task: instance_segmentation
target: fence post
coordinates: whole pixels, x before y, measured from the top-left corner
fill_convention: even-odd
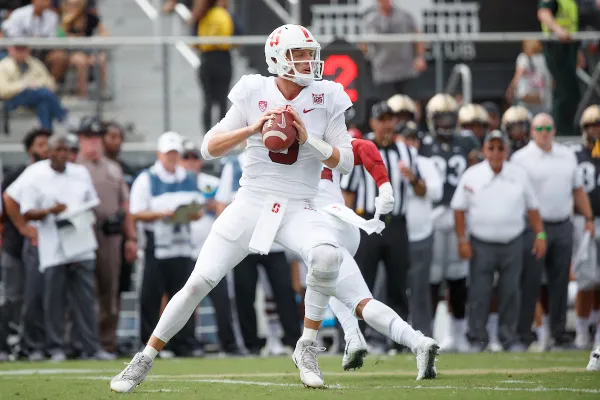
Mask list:
[[[443,44],[437,40],[433,45],[435,62],[435,75],[436,79],[435,81],[436,93],[440,93],[443,92],[444,82],[444,61],[442,48]]]

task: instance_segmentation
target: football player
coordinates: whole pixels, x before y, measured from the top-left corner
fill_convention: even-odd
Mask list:
[[[322,80],[323,63],[320,59],[320,45],[307,29],[299,25],[288,24],[273,30],[265,44],[265,57],[269,72],[277,76],[246,75],[242,77],[228,95],[232,105],[224,118],[206,134],[200,151],[206,160],[223,156],[247,140],[247,160],[240,182],[241,187],[233,201],[216,220],[200,252],[193,272],[183,289],[171,298],[144,350],[138,353],[122,372],[112,379],[110,386],[114,392],[130,392],[145,379],[152,367],[154,358],[165,345],[185,324],[201,301],[229,271],[251,252],[267,253],[274,241],[301,255],[308,267],[304,328],[293,355],[293,360],[299,370],[301,380],[307,387],[323,387],[324,380],[317,361],[317,353],[322,350],[316,340],[319,327],[324,317],[330,297],[334,294],[343,252],[328,222],[317,211],[313,200],[318,193],[319,175],[323,165],[345,174],[349,173],[355,161],[345,121],[345,111],[353,105],[342,84]],[[297,139],[286,152],[273,153],[266,148],[260,135],[264,122],[288,109],[294,118],[293,124],[297,131]]]
[[[390,307],[374,299],[366,283],[354,258],[360,242],[359,227],[363,220],[344,204],[344,199],[340,186],[341,174],[328,168],[323,168],[318,194],[315,201],[320,210],[330,210],[330,212],[322,211],[336,233],[336,237],[343,249],[344,255],[336,287],[335,298],[330,299],[330,306],[344,329],[346,345],[342,363],[344,370],[360,368],[367,353],[366,342],[359,328],[357,318],[361,318],[372,328],[396,342],[409,348],[416,354],[418,370],[417,380],[436,378],[435,359],[439,347],[434,340],[415,330],[408,324]],[[374,178],[379,190],[379,197],[375,198],[376,216],[389,213],[393,210],[394,204],[391,185],[383,159],[376,145],[370,140],[353,139],[354,165],[361,165]],[[376,218],[368,223],[376,221],[383,228],[383,223]],[[353,224],[354,219],[359,224]]]
[[[485,136],[489,130],[489,120],[490,120],[488,112],[480,105],[471,103],[462,106],[458,113],[458,126],[460,130],[471,132],[475,137],[482,148]]]
[[[575,346],[581,349],[591,348],[589,329],[590,324],[596,327],[594,346],[600,346],[600,268],[598,262],[598,250],[600,242],[597,238],[591,238],[590,244],[584,257],[578,257],[576,253],[583,239],[585,220],[583,216],[577,214],[573,217],[574,235],[574,262],[573,269],[577,283],[578,291],[575,304],[576,314],[576,331]],[[583,147],[576,152],[578,168],[583,177],[584,187],[590,199],[596,227],[600,227],[600,106],[592,105],[585,109],[580,120],[580,126],[583,137]],[[596,235],[600,234],[600,229],[596,228]]]
[[[501,128],[509,137],[511,144],[511,154],[524,147],[529,141],[529,132],[532,118],[530,113],[525,107],[516,105],[511,107],[506,110],[502,117],[501,124]]]
[[[387,102],[388,105],[392,110],[394,114],[393,118],[395,127],[399,124],[417,120],[417,108],[416,104],[409,96],[397,94],[388,99]]]
[[[469,132],[457,132],[458,106],[454,98],[448,94],[439,93],[435,95],[426,106],[427,123],[431,136],[426,137],[420,150],[423,156],[430,157],[438,169],[444,181],[443,197],[439,205],[441,212],[435,222],[433,258],[431,273],[433,316],[439,299],[440,285],[444,279],[447,283],[449,308],[452,315],[449,334],[441,345],[441,350],[466,352],[471,349],[466,339],[466,328],[465,311],[467,296],[468,261],[460,258],[458,254],[458,239],[454,230],[454,217],[449,205],[460,178],[469,165],[478,161],[479,144],[474,136]]]

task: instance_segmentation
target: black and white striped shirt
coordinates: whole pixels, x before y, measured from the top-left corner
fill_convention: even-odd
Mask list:
[[[393,195],[395,200],[394,209],[391,214],[394,216],[404,216],[406,212],[408,188],[410,184],[409,180],[401,174],[399,163],[401,161],[414,171],[415,175],[418,175],[416,163],[417,157],[417,153],[416,149],[407,146],[402,142],[397,142],[385,147],[377,146],[387,169],[393,191]],[[375,215],[375,199],[378,194],[378,189],[376,183],[363,166],[355,166],[350,174],[342,176],[341,185],[342,190],[351,192],[356,194],[355,211],[359,214]]]

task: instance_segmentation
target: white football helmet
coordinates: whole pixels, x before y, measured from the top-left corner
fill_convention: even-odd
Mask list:
[[[322,79],[323,66],[324,62],[320,60],[320,52],[321,46],[307,29],[300,25],[286,24],[274,30],[267,39],[265,46],[265,54],[268,71],[281,77],[292,81],[305,87],[313,81]],[[293,60],[293,56],[291,51],[297,49],[308,49],[312,51],[312,60]],[[308,64],[310,67],[310,72],[300,72],[296,67],[297,64]]]

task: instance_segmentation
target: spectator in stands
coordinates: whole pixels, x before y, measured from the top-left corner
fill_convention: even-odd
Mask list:
[[[97,0],[87,0],[86,3],[87,1],[86,11],[87,11],[93,14],[97,14],[98,13],[97,6]],[[52,0],[52,7],[60,13],[62,11],[63,1],[64,0]]]
[[[199,69],[199,79],[204,96],[204,109],[202,113],[202,121],[206,132],[213,126],[212,111],[213,105],[217,105],[219,109],[219,118],[223,118],[228,110],[227,97],[232,77],[231,45],[223,44],[218,45],[206,44],[200,46],[202,64]],[[227,0],[209,0],[207,10],[198,23],[197,36],[232,36],[234,32],[234,24],[231,16],[227,9]]]
[[[295,303],[295,297],[292,285],[291,269],[282,246],[274,243],[268,255],[250,254],[233,269],[235,289],[236,306],[241,330],[245,346],[252,355],[259,355],[266,342],[258,337],[256,313],[254,306],[259,275],[259,264],[263,267],[268,278],[283,331],[282,343],[285,347],[281,351],[291,353],[295,345],[296,338],[300,335],[300,317],[297,313],[298,309]],[[245,154],[243,153],[238,156],[232,156],[223,169],[219,189],[215,197],[217,203],[217,214],[221,213],[233,200],[240,186],[239,181],[242,174],[242,166],[246,159]]]
[[[20,326],[25,294],[26,270],[23,254],[25,236],[34,237],[34,228],[28,225],[20,213],[18,204],[8,196],[3,196],[2,203],[2,210],[7,210],[2,216],[4,228],[2,235],[2,251],[0,257],[1,274],[5,292],[4,303],[0,308],[0,361],[7,361],[9,349],[6,341],[11,329]],[[23,142],[29,161],[29,165],[47,158],[48,148],[48,138],[51,134],[48,130],[36,129],[27,134]],[[27,165],[23,165],[7,174],[2,182],[2,194],[23,172]],[[30,335],[36,333],[31,328],[23,331],[25,340]],[[22,347],[27,351],[31,348],[24,342]],[[30,328],[30,320],[25,324]],[[17,223],[13,222],[13,218],[17,219]],[[8,207],[5,203],[11,203]],[[16,208],[15,212],[10,212]]]
[[[509,104],[521,105],[525,107],[534,115],[540,112],[550,112],[552,101],[551,87],[552,83],[552,79],[542,52],[543,48],[541,42],[534,40],[525,40],[523,43],[523,52],[518,55],[516,62],[516,67],[514,76],[507,90],[506,97]]]
[[[517,328],[519,305],[519,284],[523,261],[524,243],[522,235],[525,229],[523,215],[527,214],[531,228],[537,237],[532,248],[525,246],[526,250],[539,259],[544,256],[546,249],[542,221],[538,210],[539,204],[530,181],[522,168],[506,162],[509,146],[508,138],[502,132],[495,130],[486,135],[484,146],[486,160],[468,169],[462,176],[452,199],[451,206],[454,211],[456,232],[459,239],[458,249],[461,257],[470,261],[468,308],[469,337],[473,351],[481,352],[487,347],[489,338],[486,329],[495,273],[498,275],[500,341],[505,349],[511,349],[518,345]],[[469,216],[468,224],[465,217],[468,212]]]
[[[175,211],[178,207],[188,205],[193,202],[204,203],[204,199],[198,189],[196,177],[179,165],[183,146],[181,135],[174,132],[166,132],[158,139],[157,160],[154,165],[139,174],[132,185],[130,200],[130,211],[135,221],[143,223],[146,236],[145,266],[140,296],[141,307],[140,312],[140,334],[143,344],[147,341],[158,321],[163,293],[171,297],[182,289],[195,266],[191,260],[192,248],[190,221],[202,218],[202,212],[193,212],[174,223]],[[195,344],[195,320],[191,317],[182,330],[172,339],[171,355],[191,355]]]
[[[58,33],[59,22],[57,13],[51,9],[51,4],[50,0],[32,0],[30,5],[23,6],[13,11],[7,21],[3,24],[3,28],[7,36],[11,38],[33,38],[56,37]],[[52,75],[57,81],[61,80],[68,66],[68,53],[64,50],[45,50],[35,51],[35,56],[47,64]]]
[[[96,238],[98,242],[98,247],[96,257],[96,282],[99,305],[99,332],[102,345],[106,352],[113,354],[117,352],[117,341],[116,332],[118,323],[120,274],[121,270],[121,250],[124,238],[126,243],[125,256],[130,263],[137,258],[137,239],[134,224],[128,211],[129,197],[129,189],[124,180],[120,166],[103,155],[102,138],[105,132],[105,126],[96,117],[85,117],[82,121],[78,131],[79,145],[80,149],[77,163],[86,167],[91,176],[93,184],[101,204],[95,207],[96,223]]]
[[[418,42],[416,43],[403,43],[369,44],[366,56],[372,67],[372,78],[376,88],[376,93],[379,100],[385,100],[396,94],[404,94],[413,97],[419,93],[409,84],[413,79],[426,70],[427,63],[424,57],[425,49],[424,43]],[[370,9],[364,16],[362,22],[365,32],[369,34],[385,34],[418,33],[419,31],[413,16],[407,11],[392,4],[392,0],[378,0],[378,7]]]
[[[556,129],[552,117],[544,112],[534,116],[531,126],[531,141],[524,147],[513,154],[511,161],[521,166],[528,172],[537,197],[540,202],[540,212],[547,235],[548,251],[546,257],[539,259],[529,252],[525,251],[525,258],[521,281],[521,294],[522,300],[518,328],[518,332],[524,345],[531,343],[531,328],[534,316],[535,306],[538,299],[543,269],[547,276],[551,334],[557,347],[569,346],[571,339],[565,337],[567,302],[567,293],[573,241],[573,227],[571,221],[573,205],[579,214],[584,216],[586,220],[585,229],[593,235],[594,229],[594,221],[589,199],[584,189],[582,176],[577,172],[577,159],[571,150],[555,142]],[[530,247],[535,238],[539,238],[535,231],[527,230],[525,248]]]
[[[203,162],[199,150],[192,141],[185,141],[184,146],[184,152],[182,157],[181,164],[186,170],[197,177],[197,184],[200,191],[205,198],[206,202],[203,215],[200,219],[191,223],[191,236],[193,245],[192,258],[194,264],[215,221],[217,204],[214,200],[215,195],[219,186],[219,179],[202,171]],[[232,310],[228,288],[228,279],[224,277],[209,294],[215,312],[218,332],[218,336],[222,351],[228,354],[235,355],[241,354],[234,335]]]
[[[67,37],[77,37],[106,36],[107,32],[98,15],[87,10],[87,0],[64,0],[62,3],[61,25]],[[98,79],[100,90],[105,90],[106,86],[106,54],[102,52],[93,53],[86,50],[71,50],[69,57],[69,62],[71,66],[75,67],[77,78],[77,95],[81,98],[87,98],[89,72],[91,67],[98,65],[99,75]]]
[[[541,24],[542,30],[547,35],[554,34],[561,42],[549,41],[544,44],[544,54],[549,71],[554,79],[553,92],[552,114],[556,123],[556,129],[559,135],[575,135],[575,117],[580,99],[579,84],[576,73],[578,59],[579,43],[571,39],[571,34],[577,32],[579,28],[579,12],[577,0],[539,0],[537,17]]]
[[[68,162],[68,150],[66,136],[56,135],[49,139],[49,160],[40,162],[28,167],[13,185],[22,184],[20,196],[21,212],[28,221],[37,221],[40,270],[44,276],[44,315],[47,350],[53,361],[65,361],[65,318],[68,304],[73,325],[79,334],[83,353],[102,359],[107,359],[106,354],[101,350],[98,338],[94,274],[97,243],[94,236],[93,215],[92,210],[85,205],[98,200],[90,175],[84,167]],[[69,216],[60,214],[67,210],[76,210],[82,210]]]
[[[68,114],[67,110],[63,107],[60,100],[54,92],[56,88],[56,83],[44,65],[37,59],[30,55],[30,49],[24,46],[9,47],[9,56],[0,61],[0,98],[4,100],[9,111],[21,107],[34,109],[43,128],[52,131],[54,119],[66,123]]]

